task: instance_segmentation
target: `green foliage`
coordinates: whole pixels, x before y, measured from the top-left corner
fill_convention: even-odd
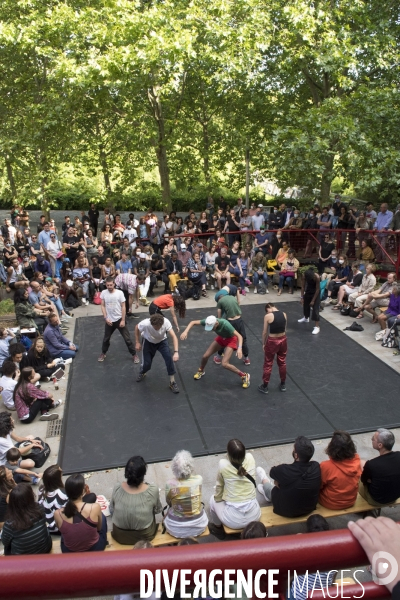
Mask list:
[[[2,315],[11,314],[15,312],[15,306],[13,301],[9,299],[5,300],[0,301],[0,315]]]

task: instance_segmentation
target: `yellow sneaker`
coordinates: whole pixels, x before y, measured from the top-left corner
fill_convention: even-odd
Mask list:
[[[250,386],[250,375],[251,374],[247,373],[242,377],[242,387],[246,389]]]
[[[205,375],[205,371],[197,370],[199,371],[195,373],[194,378],[195,380],[199,380],[200,379]]]

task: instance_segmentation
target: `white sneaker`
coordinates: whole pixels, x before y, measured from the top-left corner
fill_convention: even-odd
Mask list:
[[[269,291],[267,286],[266,289],[266,294],[269,294]]]
[[[257,289],[255,286],[254,290],[254,294],[257,294],[258,292],[257,293]]]
[[[71,364],[73,359],[71,358],[69,358],[65,360],[64,361],[65,366],[67,364]]]
[[[259,478],[261,482],[265,479],[269,479],[268,478],[266,474],[266,471],[261,467],[256,467],[256,473]]]
[[[250,293],[248,292],[250,291],[248,287],[245,287],[245,288],[246,293]]]
[[[214,290],[215,288],[214,284],[213,286],[212,284],[210,287],[211,290]]]
[[[318,327],[314,327],[313,332],[312,330],[312,334],[316,334],[320,333],[320,328]]]
[[[54,402],[54,406],[51,408],[55,408],[59,406],[64,402],[62,401],[64,400],[60,399]]]
[[[48,421],[57,420],[59,417],[60,416],[56,413],[50,413],[46,412],[48,413],[43,413],[39,419],[41,421]]]
[[[264,497],[267,502],[271,502],[272,501],[268,498],[267,497],[264,491],[263,485],[262,484],[258,484],[257,487],[257,489],[262,496]]]
[[[306,318],[304,317],[300,319],[297,321],[300,323],[307,323],[309,322],[309,318]]]

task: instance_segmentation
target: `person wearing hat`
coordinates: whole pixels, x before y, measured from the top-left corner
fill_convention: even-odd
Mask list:
[[[220,350],[224,350],[224,355],[222,361],[222,367],[240,376],[242,381],[242,387],[246,389],[250,386],[250,374],[241,371],[229,362],[234,350],[240,361],[243,355],[242,352],[243,338],[241,334],[235,330],[232,324],[227,320],[213,316],[209,316],[205,319],[199,320],[194,320],[190,322],[180,337],[181,340],[186,340],[190,329],[194,326],[201,326],[205,328],[205,331],[214,331],[218,335],[203,355],[199,369],[194,375],[194,379],[199,380],[205,375],[205,368],[209,358]]]
[[[260,204],[257,206],[256,213],[251,217],[252,221],[252,226],[253,230],[257,231],[261,229],[262,228],[260,227],[265,225],[265,219],[263,214],[262,213],[263,206],[264,205]]]
[[[42,273],[45,277],[48,276],[52,277],[52,272],[50,264],[47,260],[45,260],[43,256],[39,255],[37,255],[35,264],[34,265],[34,271]]]
[[[150,283],[150,265],[147,260],[147,256],[143,251],[139,255],[139,259],[136,263],[134,267],[134,273],[136,276],[140,275],[144,275],[144,282],[139,284],[139,290],[140,302],[145,305],[149,305],[150,303],[147,299],[147,294],[149,289]]]
[[[242,311],[235,297],[226,293],[226,290],[220,290],[214,295],[217,303],[217,310],[218,318],[222,317],[228,320],[234,328],[243,338],[243,361],[246,366],[250,365],[249,352],[248,348],[246,332],[244,323],[242,319]],[[214,363],[221,364],[223,351],[221,349],[214,357]]]

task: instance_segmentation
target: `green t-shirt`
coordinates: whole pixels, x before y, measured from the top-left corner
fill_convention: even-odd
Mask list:
[[[231,319],[241,315],[242,312],[239,306],[235,297],[226,295],[221,297],[218,301],[217,308],[222,310],[223,317],[227,319]]]
[[[214,330],[216,334],[223,338],[227,338],[226,339],[230,338],[234,336],[235,330],[233,326],[227,320],[223,319],[218,319],[218,327]],[[201,326],[205,327],[206,323],[206,319],[204,319],[200,321]]]

